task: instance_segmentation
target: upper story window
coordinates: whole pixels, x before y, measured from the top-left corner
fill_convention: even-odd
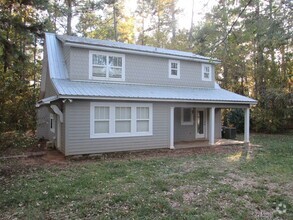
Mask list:
[[[207,81],[211,81],[212,69],[211,65],[207,64],[202,64],[202,80]]]
[[[90,76],[89,74],[90,79],[109,80],[113,80],[124,81],[125,79],[125,55],[121,54],[103,52],[95,51],[90,51],[89,61],[90,60],[89,68]]]
[[[173,78],[180,79],[180,61],[173,60],[169,60],[169,78]]]

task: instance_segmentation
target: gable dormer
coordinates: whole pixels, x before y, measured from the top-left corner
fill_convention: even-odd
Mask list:
[[[66,54],[66,62],[69,74],[70,80],[110,81],[115,82],[148,84],[172,86],[185,87],[196,87],[213,88],[215,84],[215,64],[220,61],[206,57],[200,56],[192,53],[151,47],[138,45],[124,44],[124,43],[74,37],[70,36],[58,36],[58,38],[63,44],[64,54]]]

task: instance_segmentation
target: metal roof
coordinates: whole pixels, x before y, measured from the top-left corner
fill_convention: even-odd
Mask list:
[[[47,33],[46,34],[46,39],[45,37],[47,50],[48,60],[48,65],[51,79],[52,78],[59,78],[64,79],[68,78],[68,74],[62,50],[61,42],[57,39],[55,34]]]
[[[208,57],[203,56],[189,52],[180,51],[154,47],[142,45],[129,44],[125,43],[106,40],[93,39],[89,38],[85,38],[73,36],[65,35],[57,35],[57,38],[63,42],[67,42],[86,45],[101,46],[110,48],[114,48],[123,49],[131,51],[136,51],[154,54],[169,55],[180,57],[183,57],[193,59],[219,63],[220,61],[214,58]]]
[[[256,101],[250,98],[236,94],[220,88],[193,88],[185,87],[163,86],[152,85],[130,84],[100,82],[82,81],[71,81],[67,79],[53,79],[53,82],[60,96],[67,96],[93,98],[120,98],[139,99],[143,100],[147,99],[158,100],[189,101],[200,102],[237,103],[256,104]]]
[[[218,86],[214,88],[202,88],[180,87],[157,85],[130,84],[124,83],[97,81],[72,81],[68,79],[68,74],[62,50],[62,46],[60,40],[58,40],[55,34],[46,33],[46,43],[48,59],[50,77],[59,98],[62,97],[83,98],[90,99],[100,98],[109,99],[121,99],[158,100],[183,101],[219,103],[256,104],[256,100],[230,92],[226,90],[222,89]],[[81,38],[65,36],[63,38],[79,41],[87,41],[102,42],[110,47],[110,44],[116,45],[117,47],[123,45],[128,47],[149,48],[149,50],[154,50],[150,47],[131,45],[132,46],[116,42],[104,41]],[[182,55],[191,53],[176,51],[175,52]],[[169,53],[170,50],[160,49],[161,50]]]

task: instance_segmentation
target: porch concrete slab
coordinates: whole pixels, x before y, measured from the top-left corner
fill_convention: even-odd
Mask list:
[[[209,147],[212,145],[210,145],[208,140],[197,140],[193,141],[187,141],[175,142],[175,149],[189,148],[200,147]],[[229,139],[218,139],[215,141],[215,145],[212,146],[223,146],[239,145],[243,145],[244,143],[244,141],[235,140]]]

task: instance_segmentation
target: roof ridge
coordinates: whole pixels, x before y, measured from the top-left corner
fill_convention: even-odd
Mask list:
[[[145,45],[133,44],[120,42],[109,40],[104,40],[92,38],[83,37],[66,35],[56,35],[56,37],[64,43],[67,42],[75,43],[80,44],[85,44],[95,46],[111,47],[135,51],[139,51],[144,52],[161,54],[170,55],[181,57],[185,57],[197,59],[214,62],[219,62],[221,61],[215,58],[204,56],[190,52],[178,50],[164,48]]]

